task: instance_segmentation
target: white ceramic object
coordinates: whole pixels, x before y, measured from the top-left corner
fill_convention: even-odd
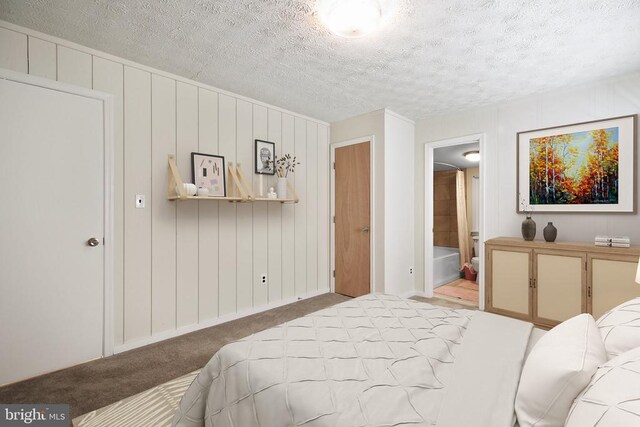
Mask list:
[[[187,195],[188,196],[192,196],[196,195],[197,191],[197,188],[195,184],[189,183],[185,183],[184,182],[183,187]],[[180,194],[179,189],[179,188],[176,184],[175,191],[178,196]]]
[[[267,197],[271,199],[276,199],[278,198],[278,194],[275,191],[273,187],[270,187],[268,192]]]
[[[277,183],[277,197],[280,199],[286,199],[287,197],[287,178],[285,177],[279,177]]]
[[[209,189],[204,187],[199,187],[197,190],[197,196],[204,197],[208,197],[210,192],[209,193]]]

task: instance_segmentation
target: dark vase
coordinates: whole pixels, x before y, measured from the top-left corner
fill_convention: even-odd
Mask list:
[[[536,233],[536,224],[534,220],[532,220],[530,216],[527,216],[525,220],[522,223],[521,231],[524,241],[533,241],[535,237]]]
[[[550,242],[554,242],[557,236],[557,229],[553,224],[552,222],[548,222],[548,225],[544,228],[543,233],[545,241]]]

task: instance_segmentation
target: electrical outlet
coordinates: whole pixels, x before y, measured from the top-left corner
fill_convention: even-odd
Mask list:
[[[413,269],[414,268],[410,267],[409,270],[410,275],[414,274],[413,273]]]
[[[262,274],[261,277],[261,281],[259,282],[263,285],[267,285],[267,276],[266,274]]]
[[[145,196],[141,194],[136,194],[135,199],[135,207],[138,208],[145,208]]]

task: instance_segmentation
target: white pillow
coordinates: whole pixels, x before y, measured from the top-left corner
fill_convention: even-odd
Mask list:
[[[516,414],[521,427],[556,427],[564,425],[573,401],[589,382],[598,366],[606,362],[607,356],[600,334],[592,316],[588,314],[581,314],[560,324],[541,337],[531,352],[524,365],[516,398],[515,405]]]
[[[635,298],[614,308],[598,319],[597,324],[602,336],[609,359],[610,359],[635,348],[640,347],[640,298]]]
[[[566,420],[566,427],[615,426],[640,426],[640,348],[636,348],[617,357],[600,366],[588,385],[575,401]]]

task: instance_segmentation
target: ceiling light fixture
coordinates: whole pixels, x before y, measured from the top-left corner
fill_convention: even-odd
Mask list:
[[[328,28],[332,32],[337,35],[348,38],[352,38],[361,37],[372,32],[380,26],[382,21],[383,15],[380,0],[319,0],[319,16],[321,20]]]
[[[476,162],[480,161],[480,155],[479,151],[476,150],[474,151],[465,152],[463,155],[467,160],[472,162]]]

